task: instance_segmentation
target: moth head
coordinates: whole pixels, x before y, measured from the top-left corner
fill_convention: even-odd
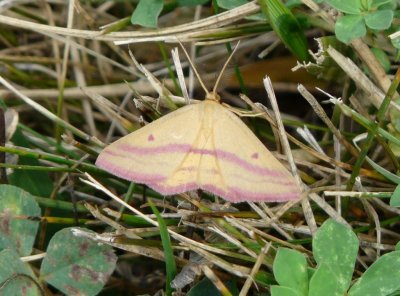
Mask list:
[[[219,94],[213,91],[214,92],[207,92],[206,95],[205,99],[208,100],[216,101],[218,102],[220,101],[220,97]]]
[[[234,48],[228,58],[221,70],[217,78],[214,86],[212,92],[209,92],[206,87],[197,70],[190,58],[190,57],[184,46],[179,42],[180,46],[181,45],[182,49],[186,56],[194,72],[198,79],[200,84],[204,90],[206,94],[205,99],[207,100],[211,100],[219,102],[220,101],[220,97],[217,93],[217,89],[219,85],[219,83],[225,70],[237,49],[240,43],[240,41],[239,41]]]

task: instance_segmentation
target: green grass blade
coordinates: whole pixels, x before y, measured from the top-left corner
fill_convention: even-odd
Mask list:
[[[395,207],[399,207],[400,205],[400,185],[398,185],[394,191],[391,197],[390,202],[390,206]]]
[[[275,32],[292,53],[301,61],[309,61],[310,55],[309,57],[307,41],[302,29],[297,21],[295,17],[287,7],[279,0],[258,0],[258,2],[261,7],[262,12],[266,15],[269,20],[271,25]]]
[[[375,123],[370,120],[357,112],[342,102],[336,102],[335,104],[340,108],[344,115],[350,117],[359,124],[369,130],[369,131],[373,129],[374,124]],[[378,131],[377,131],[379,135],[380,136],[385,139],[396,145],[400,145],[400,140],[397,138],[392,134],[386,130],[380,127],[378,127]]]
[[[176,274],[176,265],[170,238],[165,221],[160,214],[158,210],[150,199],[148,202],[154,214],[156,215],[159,226],[162,243],[164,250],[166,269],[166,295],[172,295],[172,288],[170,282],[175,278]]]
[[[398,68],[391,85],[382,103],[377,112],[376,118],[377,122],[369,132],[361,151],[359,157],[354,165],[352,173],[349,180],[347,184],[347,190],[352,190],[355,180],[358,175],[362,165],[369,150],[378,131],[378,129],[383,120],[390,103],[392,99],[396,92],[396,90],[400,82],[400,68]]]

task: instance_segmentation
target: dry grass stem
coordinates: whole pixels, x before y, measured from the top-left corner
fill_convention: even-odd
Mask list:
[[[265,255],[267,254],[271,246],[271,244],[266,244],[261,250],[253,267],[249,276],[246,280],[239,294],[239,296],[246,296],[251,286],[254,282],[254,277],[263,263]]]
[[[95,231],[73,226],[73,234],[118,248],[118,267],[108,283],[110,290],[125,293],[126,286],[139,293],[141,274],[162,276],[156,285],[153,279],[145,293],[154,295],[156,289],[183,295],[202,282],[213,284],[222,295],[231,295],[227,281],[234,279],[241,296],[271,293],[271,279],[279,262],[274,259],[282,247],[300,252],[309,267],[317,269],[322,265],[312,250],[317,242],[314,237],[326,219],[330,218],[353,229],[361,244],[352,281],[360,277],[370,265],[395,248],[400,236],[396,228],[399,222],[400,209],[393,206],[393,194],[398,182],[398,121],[400,106],[397,100],[391,101],[385,120],[380,121],[364,164],[359,164],[366,133],[375,122],[376,109],[380,107],[391,84],[396,49],[387,39],[387,32],[369,31],[367,36],[345,44],[327,35],[335,33],[335,23],[340,15],[334,14],[328,3],[319,4],[311,0],[302,0],[303,5],[290,10],[296,16],[304,17],[311,28],[302,28],[309,46],[318,37],[319,53],[309,53],[310,60],[300,62],[288,51],[289,45],[274,25],[270,27],[271,18],[261,19],[259,1],[252,1],[232,9],[220,6],[218,1],[194,7],[181,5],[182,0],[166,4],[157,19],[157,28],[145,28],[131,22],[130,15],[139,1],[103,1],[95,4],[90,1],[53,1],[6,1],[0,5],[0,25],[4,27],[4,34],[0,34],[0,87],[0,96],[9,110],[5,114],[6,137],[0,152],[8,157],[0,166],[11,172],[7,182],[18,182],[25,191],[34,186],[34,198],[44,210],[41,222],[70,224],[79,223]],[[214,95],[229,110],[236,114],[293,175],[302,192],[299,199],[281,203],[247,201],[240,203],[229,202],[204,190],[198,190],[165,197],[154,190],[152,185],[134,184],[109,174],[95,166],[96,156],[105,145],[169,113],[184,105],[197,103]],[[47,259],[43,242],[49,238],[45,225],[40,225],[41,236],[35,250],[39,254],[21,258],[27,262]],[[154,160],[169,166],[171,151],[154,143],[158,154]],[[214,148],[205,157],[213,156],[221,167],[219,150],[234,153],[228,149],[217,147],[216,133],[211,132]],[[374,55],[376,49],[381,49],[391,64],[387,74]],[[180,142],[186,136],[179,136],[172,144],[191,147],[188,153],[195,153],[197,142]],[[346,181],[359,170],[353,191],[346,190]],[[130,170],[133,162],[124,156],[121,169]],[[144,165],[152,152],[143,141]],[[192,132],[183,121],[174,131]],[[159,174],[163,178],[164,171],[160,164],[160,172],[139,171],[144,175]],[[177,45],[181,47],[187,57],[180,61]],[[276,186],[284,186],[290,182],[278,180]],[[324,94],[328,96],[331,104],[324,104]],[[241,165],[232,174],[242,174]],[[241,41],[231,53],[235,40]],[[239,159],[248,157],[235,152]],[[399,32],[389,38],[400,38]],[[355,57],[346,57],[350,50]]]

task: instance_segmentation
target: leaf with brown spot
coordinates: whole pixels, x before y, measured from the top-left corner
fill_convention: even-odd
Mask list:
[[[29,193],[17,187],[10,185],[0,185],[0,250],[7,249],[5,248],[16,250],[20,256],[27,256],[31,254],[39,224],[39,222],[30,220],[31,217],[41,217],[41,211],[34,197]]]
[[[71,295],[71,290],[75,291],[79,295],[97,295],[101,290],[114,270],[117,258],[110,246],[98,243],[87,238],[74,236],[71,231],[72,228],[65,228],[54,235],[50,241],[47,250],[47,254],[42,263],[41,270],[41,278],[67,295]],[[85,229],[86,233],[89,230]]]
[[[38,281],[34,274],[29,265],[21,261],[18,254],[13,250],[7,249],[0,252],[0,295],[19,295],[23,296],[27,295],[31,296],[42,295],[42,293],[38,284]]]

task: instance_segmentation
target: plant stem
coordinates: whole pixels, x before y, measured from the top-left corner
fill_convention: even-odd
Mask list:
[[[6,143],[6,129],[5,122],[4,109],[0,107],[0,146],[4,147]],[[7,177],[6,170],[4,167],[0,167],[0,184],[7,184],[8,182]],[[6,162],[6,153],[4,152],[0,152],[0,164],[5,166]]]
[[[354,186],[355,180],[358,175],[362,165],[372,144],[374,138],[378,131],[378,128],[381,126],[385,116],[385,114],[388,108],[392,98],[395,94],[398,86],[400,82],[400,66],[396,73],[388,91],[382,103],[377,112],[376,117],[376,121],[373,125],[369,131],[366,139],[354,166],[352,173],[346,187],[346,190],[352,190],[353,186]]]

